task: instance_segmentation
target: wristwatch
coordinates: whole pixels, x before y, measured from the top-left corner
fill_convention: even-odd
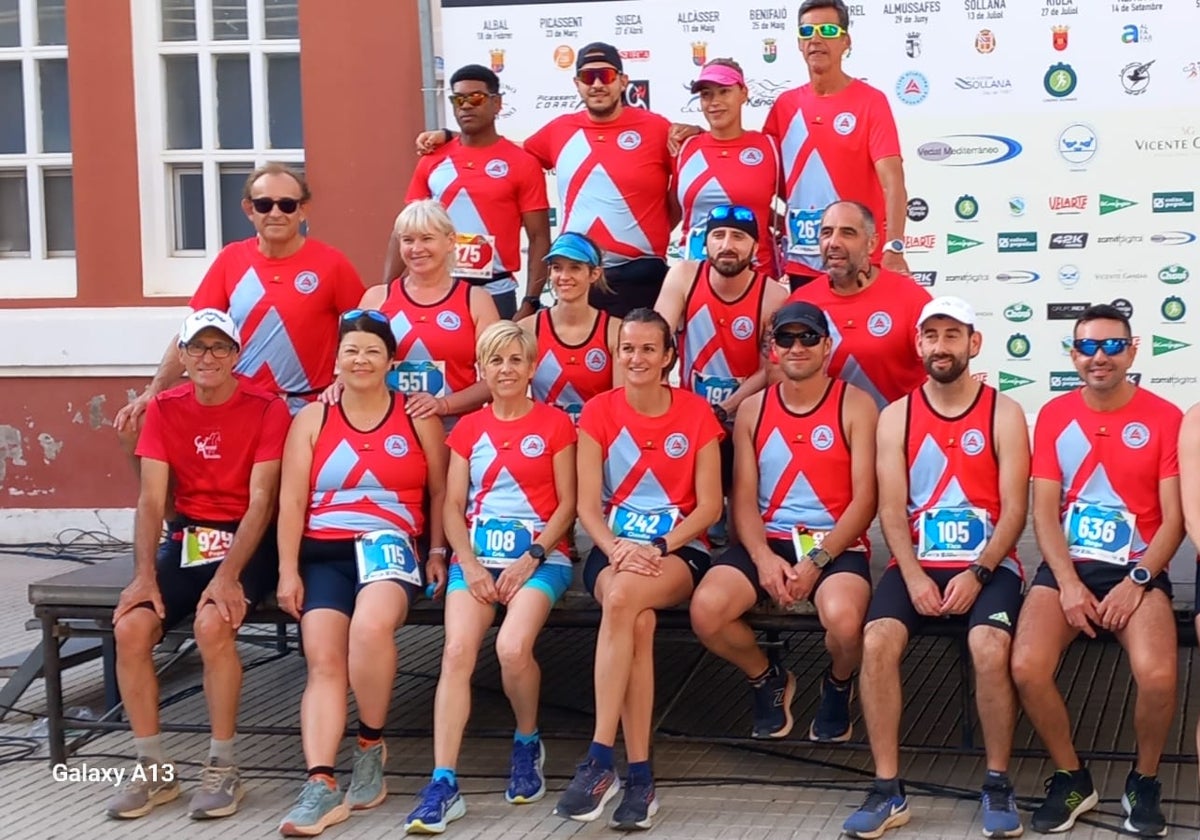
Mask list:
[[[903,239],[894,239],[885,243],[882,250],[886,252],[892,252],[898,254],[902,254],[905,248]]]
[[[537,561],[539,566],[543,565],[546,561],[546,551],[544,547],[537,543],[533,543],[529,549],[528,554]]]
[[[666,539],[663,537],[656,537],[651,540],[651,545],[659,551],[661,555],[665,557],[669,554],[669,551]]]
[[[833,559],[832,555],[823,548],[815,547],[804,556],[819,569],[824,569]]]
[[[981,585],[985,586],[993,579],[994,571],[978,563],[973,563],[968,567],[977,580]]]
[[[714,403],[712,407],[713,412],[717,420],[723,425],[728,425],[729,419],[728,413],[720,404]]]
[[[1143,587],[1147,586],[1151,581],[1153,577],[1149,569],[1139,565],[1132,568],[1129,573],[1129,577],[1132,582],[1138,586]]]
[[[527,295],[522,298],[522,302],[530,304],[535,310],[541,309],[541,300],[540,296],[534,295]]]

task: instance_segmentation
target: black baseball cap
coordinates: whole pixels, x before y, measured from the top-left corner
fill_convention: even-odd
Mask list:
[[[797,325],[806,327],[826,338],[829,334],[828,321],[823,311],[814,304],[804,301],[788,302],[776,312],[773,321],[773,330],[777,330],[787,326]]]
[[[577,54],[576,67],[577,71],[587,64],[597,62],[606,63],[623,73],[623,63],[618,50],[612,45],[602,42],[593,42],[582,48]]]

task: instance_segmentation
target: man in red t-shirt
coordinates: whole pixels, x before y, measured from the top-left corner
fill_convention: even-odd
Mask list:
[[[495,122],[502,106],[499,77],[491,69],[478,65],[466,65],[452,74],[450,99],[460,131],[455,139],[419,160],[404,201],[434,198],[446,207],[461,242],[455,274],[474,285],[484,285],[492,295],[501,318],[518,320],[536,312],[546,279],[545,256],[550,247],[549,210],[545,176],[537,159],[497,133]],[[385,284],[404,273],[397,237],[391,236],[383,275]],[[514,276],[521,266],[521,227],[528,237],[528,264],[524,298],[518,310],[516,298],[517,283]],[[461,241],[469,238],[479,245],[473,248]]]
[[[926,379],[925,369],[916,347],[916,329],[920,312],[932,296],[909,277],[872,263],[870,256],[877,243],[876,223],[868,207],[852,201],[837,201],[824,212],[819,229],[820,251],[826,274],[794,291],[788,301],[809,301],[825,311],[829,320],[834,346],[828,373],[866,390],[880,409],[911,392]]]
[[[907,195],[896,126],[885,93],[845,73],[841,63],[851,47],[849,12],[843,0],[805,0],[798,9],[798,47],[809,69],[810,83],[783,93],[772,106],[762,130],[779,143],[783,163],[787,209],[786,268],[793,290],[820,274],[819,222],[826,207],[837,200],[855,200],[869,207],[879,224],[880,240],[872,247],[872,261],[893,272],[909,273],[903,253]]]
[[[204,682],[212,729],[209,757],[201,773],[201,783],[188,808],[193,819],[226,816],[236,811],[242,791],[233,748],[242,674],[235,636],[247,613],[274,589],[278,566],[272,524],[278,492],[281,459],[290,419],[284,401],[233,373],[241,354],[241,339],[235,321],[224,311],[203,308],[187,317],[179,333],[178,363],[188,374],[188,382],[158,394],[149,402],[136,454],[141,458],[141,485],[134,527],[134,574],[113,613],[118,685],[134,738],[139,763],[106,807],[110,818],[137,818],[180,795],[180,785],[175,767],[164,755],[158,716],[159,695],[152,650],[165,633],[194,612],[193,632],[204,663]],[[175,497],[166,538],[159,542],[169,494]]]

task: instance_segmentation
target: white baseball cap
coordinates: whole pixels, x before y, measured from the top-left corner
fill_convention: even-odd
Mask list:
[[[181,346],[187,344],[198,334],[205,329],[214,328],[222,332],[240,348],[241,344],[240,334],[236,324],[228,313],[214,308],[205,308],[192,312],[184,321],[179,331],[179,342]]]
[[[932,299],[924,306],[921,312],[917,324],[919,330],[927,320],[937,316],[948,317],[970,327],[975,327],[976,315],[974,309],[968,302],[961,298],[954,296],[943,296]]]

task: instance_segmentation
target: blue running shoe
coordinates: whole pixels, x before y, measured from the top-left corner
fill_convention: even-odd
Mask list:
[[[794,699],[796,688],[795,676],[777,663],[773,662],[767,676],[758,684],[752,684],[753,704],[753,718],[752,737],[760,739],[777,739],[786,737],[793,727],[794,721],[790,707]]]
[[[658,812],[659,806],[653,781],[642,783],[635,783],[627,781],[624,793],[621,801],[615,810],[609,824],[612,828],[623,831],[645,830],[651,828],[653,816]]]
[[[820,699],[817,711],[809,731],[809,740],[816,742],[831,743],[841,743],[849,740],[852,736],[851,711],[851,702],[853,695],[853,681],[849,682],[841,687],[833,682],[830,671],[826,670],[822,675],[820,689]]]
[[[618,792],[620,784],[614,769],[603,769],[591,758],[577,765],[576,774],[561,795],[554,810],[556,816],[587,822],[593,821],[599,817],[604,807]]]
[[[513,804],[528,804],[539,800],[545,795],[546,787],[542,769],[545,761],[545,744],[539,739],[536,743],[526,744],[514,742],[511,759],[510,781],[505,793],[505,800]]]
[[[907,824],[910,818],[907,799],[900,785],[897,792],[882,790],[877,786],[873,786],[861,807],[844,822],[843,831],[847,836],[869,840],[881,837],[886,830]]]
[[[1003,784],[985,784],[981,791],[983,835],[990,838],[1010,838],[1022,836],[1023,828],[1015,800],[1013,786]]]
[[[419,794],[420,798],[419,804],[408,816],[404,825],[404,833],[439,834],[445,831],[448,823],[461,818],[466,814],[466,804],[457,787],[442,779],[438,779],[425,786]]]

